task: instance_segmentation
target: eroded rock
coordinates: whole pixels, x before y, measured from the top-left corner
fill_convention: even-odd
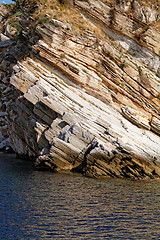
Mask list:
[[[122,1],[116,6],[109,4],[105,1],[84,1],[75,0],[74,3],[79,10],[97,29],[96,33],[90,29],[75,34],[69,24],[58,20],[52,20],[52,24],[39,25],[35,27],[36,37],[27,35],[27,29],[23,30],[25,34],[23,41],[19,40],[15,43],[1,34],[0,63],[0,149],[12,146],[13,150],[19,155],[28,156],[36,159],[35,166],[40,169],[50,169],[56,172],[67,172],[76,171],[91,177],[124,177],[136,179],[155,178],[160,178],[160,149],[159,145],[160,135],[160,101],[159,70],[160,66],[159,53],[159,32],[147,24],[155,20],[157,12],[141,6],[137,1]],[[8,25],[4,25],[6,34],[11,37],[13,29],[9,29]],[[128,17],[132,8],[132,17]],[[5,21],[5,17],[1,13],[3,21]],[[98,29],[106,33],[98,33]],[[30,48],[30,54],[25,54]],[[40,39],[36,42],[38,35]],[[25,42],[28,38],[29,44]]]

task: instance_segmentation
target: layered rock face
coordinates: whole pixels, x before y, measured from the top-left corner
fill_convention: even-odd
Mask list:
[[[80,34],[75,34],[70,26],[65,24],[58,20],[52,20],[52,24],[45,24],[36,26],[36,35],[41,37],[35,44],[32,35],[27,42],[32,45],[30,55],[22,58],[21,54],[25,52],[26,42],[22,40],[14,41],[9,38],[12,31],[6,34],[6,24],[1,34],[0,48],[1,52],[0,64],[1,78],[0,127],[1,131],[0,140],[3,147],[10,143],[15,152],[20,155],[25,155],[36,159],[35,166],[66,172],[76,171],[91,177],[127,177],[137,179],[160,177],[160,55],[160,34],[158,30],[152,27],[152,22],[158,20],[158,10],[137,6],[140,12],[136,10],[137,2],[121,2],[117,5],[112,6],[105,1],[82,1],[75,0],[74,5],[93,26],[102,32],[97,35],[92,29],[84,31]],[[4,8],[0,16],[5,23]]]

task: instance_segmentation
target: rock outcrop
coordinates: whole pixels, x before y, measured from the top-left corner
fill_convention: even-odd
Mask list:
[[[3,24],[0,37],[0,90],[0,149],[11,146],[17,154],[36,158],[35,167],[40,168],[48,168],[54,171],[62,171],[67,172],[76,171],[91,177],[126,177],[135,179],[160,178],[160,53],[160,33],[151,23],[158,20],[158,10],[138,5],[137,1],[120,1],[117,5],[112,5],[103,0],[99,1],[90,0],[86,1],[75,0],[74,5],[83,16],[86,21],[93,25],[93,29],[87,29],[75,34],[70,23],[64,23],[59,20],[51,19],[49,23],[35,25],[35,32],[28,36],[23,27],[20,38],[13,39],[13,28],[6,35],[7,19],[6,7],[2,5],[0,11],[0,17]]]

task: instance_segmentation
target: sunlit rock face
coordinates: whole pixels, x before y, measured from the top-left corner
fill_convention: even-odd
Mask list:
[[[160,33],[148,23],[155,21],[157,12],[138,5],[134,2],[119,2],[115,7],[105,1],[82,1],[75,0],[74,4],[84,16],[98,29],[102,29],[104,34],[97,36],[93,29],[84,31],[80,35],[76,34],[64,23],[57,20],[56,24],[48,24],[38,25],[33,36],[29,37],[27,44],[31,44],[30,56],[26,55],[27,43],[23,39],[15,41],[4,34],[7,26],[2,8],[1,15],[4,26],[1,34],[0,49],[0,90],[0,148],[12,147],[17,154],[36,158],[35,167],[40,168],[48,168],[54,171],[67,172],[76,171],[91,177],[126,177],[135,179],[152,178],[160,178],[160,172],[160,74]],[[132,17],[130,10],[132,5]]]

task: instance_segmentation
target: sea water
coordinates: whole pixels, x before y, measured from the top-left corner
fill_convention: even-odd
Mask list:
[[[0,239],[7,240],[11,239],[16,240],[65,239],[69,240],[74,239],[83,240],[88,239],[93,240],[102,239],[132,239],[149,240],[153,239],[160,240],[160,181],[156,180],[135,181],[118,179],[108,179],[102,180],[87,178],[77,174],[70,175],[64,174],[56,174],[52,172],[42,171],[36,171],[31,161],[16,159],[14,155],[0,153]]]

